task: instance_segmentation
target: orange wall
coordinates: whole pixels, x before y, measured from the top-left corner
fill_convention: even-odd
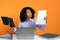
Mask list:
[[[37,17],[38,11],[39,10],[45,10],[43,9],[47,10],[47,14],[48,18],[47,24],[46,28],[47,27],[45,31],[44,29],[44,31],[37,28],[37,34],[40,35],[38,34],[43,34],[48,32],[49,33],[60,34],[60,7],[59,3],[60,5],[60,0],[0,0],[0,35],[9,33],[7,31],[11,31],[12,29],[4,25],[3,24],[1,17],[1,16],[5,16],[9,17],[14,18],[14,22],[16,26],[18,26],[20,19],[19,18],[19,14],[22,8],[28,6],[29,6],[36,10],[35,19]],[[11,30],[9,30],[9,29],[10,29]]]

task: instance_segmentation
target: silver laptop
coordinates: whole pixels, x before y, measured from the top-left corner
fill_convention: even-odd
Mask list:
[[[35,32],[35,28],[18,28],[17,31],[16,36],[17,34],[17,39],[34,39]]]

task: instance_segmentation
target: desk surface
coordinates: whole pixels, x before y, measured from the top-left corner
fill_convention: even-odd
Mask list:
[[[43,40],[48,40],[48,38],[44,38],[40,36],[35,35],[34,40],[40,40],[40,39]],[[5,35],[3,35],[7,38],[2,37],[4,38],[1,38],[0,36],[0,40],[11,40],[11,39],[6,37],[11,37],[8,35],[9,34]],[[60,40],[60,35],[59,37],[49,39],[52,40]],[[14,35],[12,40],[20,40],[20,39],[17,39],[16,36],[15,37]],[[34,39],[21,39],[23,40],[32,40]]]

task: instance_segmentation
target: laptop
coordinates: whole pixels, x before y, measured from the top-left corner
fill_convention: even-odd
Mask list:
[[[15,27],[15,26],[14,22],[12,18],[1,16],[3,17],[1,17],[4,25],[9,25],[11,27]]]
[[[13,19],[8,17],[3,16],[1,17],[4,25],[8,25],[12,28],[15,27]],[[13,34],[9,34],[11,35],[11,38],[13,38]]]
[[[16,35],[18,40],[19,39],[34,39],[35,33],[35,28],[17,28]]]

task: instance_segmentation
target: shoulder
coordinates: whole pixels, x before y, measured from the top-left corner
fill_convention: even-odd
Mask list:
[[[26,22],[21,22],[18,24],[22,26],[23,24],[24,26]]]

